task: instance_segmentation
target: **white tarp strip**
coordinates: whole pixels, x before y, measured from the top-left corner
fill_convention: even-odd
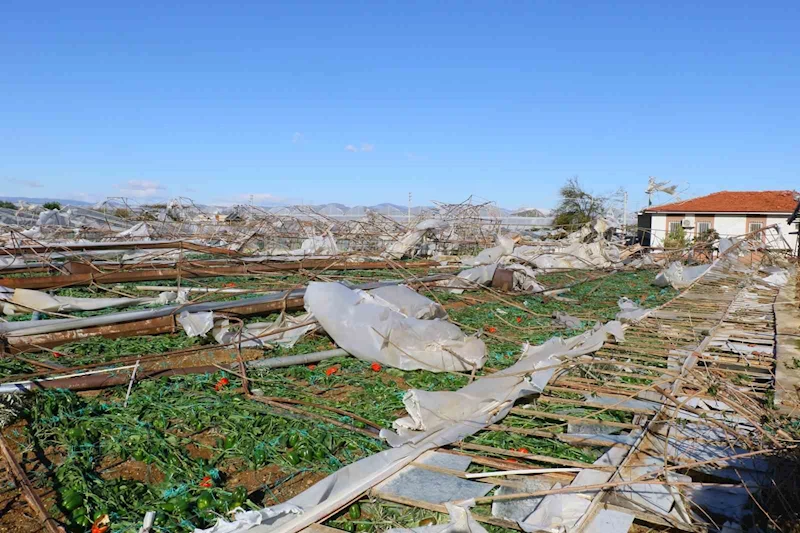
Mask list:
[[[616,319],[625,322],[633,322],[639,320],[648,314],[649,310],[641,307],[641,306],[632,300],[626,297],[621,297],[618,301],[618,305],[621,311],[616,315]]]
[[[547,495],[533,513],[518,524],[527,532],[536,532],[543,531],[553,533],[560,533],[573,528],[584,515],[591,505],[592,499],[598,491],[593,489],[585,492],[556,494]],[[577,475],[569,486],[574,487],[597,485],[607,482],[612,476],[614,472],[607,470],[600,470],[584,469]],[[618,466],[628,453],[628,449],[624,447],[610,447],[594,464],[600,466]],[[553,488],[561,488],[559,483]]]
[[[291,347],[304,336],[319,327],[310,312],[299,316],[293,316],[282,313],[274,322],[263,322],[247,324],[241,334],[241,347],[265,347],[272,343],[281,345],[285,347]],[[214,323],[213,335],[218,344],[229,344],[239,341],[239,332],[237,327],[231,330],[229,319],[218,320]],[[284,330],[277,333],[270,332]]]
[[[404,528],[391,528],[384,533],[406,533],[410,532],[419,533],[487,533],[485,529],[473,518],[466,505],[462,506],[455,505],[448,502],[445,506],[450,516],[450,522],[443,524],[439,524],[408,529]]]
[[[81,298],[54,296],[35,290],[17,288],[10,300],[12,304],[18,304],[17,312],[27,313],[31,310],[46,312],[59,312],[66,313],[76,311],[90,311],[108,308],[120,308],[160,302],[158,298],[149,297],[137,298]]]
[[[390,244],[382,255],[390,258],[399,259],[410,252],[409,251],[421,241],[427,232],[435,230],[440,230],[449,227],[449,223],[440,219],[426,219],[417,224],[414,229],[409,231],[398,240]]]
[[[186,333],[190,337],[195,337],[202,336],[211,331],[214,326],[214,315],[212,311],[208,311],[193,313],[187,311],[183,311],[178,315],[177,320],[181,325]]]
[[[465,259],[462,263],[465,265],[473,266],[488,265],[496,263],[504,256],[511,254],[514,249],[515,241],[510,237],[498,234],[497,239],[497,245],[493,247],[485,249],[479,253],[477,257]]]
[[[671,286],[676,289],[682,289],[687,287],[709,269],[710,265],[685,266],[681,263],[676,261],[669,264],[666,269],[657,275],[653,283],[657,286],[662,287]]]

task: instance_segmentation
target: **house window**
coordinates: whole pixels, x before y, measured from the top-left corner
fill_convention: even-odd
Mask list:
[[[698,222],[697,225],[697,234],[699,235],[703,235],[711,231],[711,223],[706,221],[707,222]]]
[[[760,231],[763,227],[763,223],[761,222],[751,222],[748,229],[749,233],[754,233],[752,232]]]
[[[682,225],[680,221],[676,221],[674,222],[670,222],[669,227],[669,234],[670,236],[679,234],[682,227]]]

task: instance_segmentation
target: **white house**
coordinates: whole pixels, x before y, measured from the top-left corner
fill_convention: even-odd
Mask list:
[[[797,250],[797,227],[790,224],[788,220],[795,210],[800,200],[800,195],[795,191],[723,191],[692,199],[648,208],[642,211],[639,216],[640,240],[644,246],[661,247],[666,236],[682,227],[687,239],[692,239],[709,230],[714,230],[722,237],[733,237],[753,232],[775,224],[780,232],[773,232],[764,242],[769,246],[776,249]]]

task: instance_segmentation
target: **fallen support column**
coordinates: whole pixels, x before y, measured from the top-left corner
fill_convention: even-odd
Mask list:
[[[128,270],[118,270],[107,272],[95,272],[21,278],[0,278],[0,285],[11,288],[46,289],[69,287],[96,284],[107,284],[177,279],[178,278],[202,278],[235,275],[253,275],[304,270],[377,270],[391,268],[392,264],[388,262],[349,262],[338,259],[314,259],[288,262],[278,262],[266,261],[262,263],[225,266],[197,266],[191,263],[178,265],[174,268],[140,268]],[[423,261],[403,264],[404,268],[424,268],[438,265],[434,262]]]
[[[312,353],[264,359],[250,362],[246,364],[247,368],[268,369],[279,368],[296,365],[303,365],[315,363],[328,359],[350,355],[344,349],[333,349],[332,350],[322,351]]]
[[[119,367],[87,370],[78,368],[70,368],[58,369],[74,374],[61,377],[51,377],[0,384],[0,394],[22,393],[39,389],[95,390],[124,384],[130,381],[131,373],[136,365],[129,364]],[[161,359],[141,362],[135,381],[180,375],[211,373],[226,369],[234,371],[239,366],[228,353],[233,354],[230,350],[225,350],[221,355],[208,357],[210,364],[186,367],[174,362],[165,362]],[[350,355],[345,351],[340,349],[329,350],[298,355],[263,359],[254,359],[261,350],[248,350],[249,356],[244,360],[246,368],[266,369],[309,364],[337,357]],[[176,353],[175,358],[197,358],[192,354]]]

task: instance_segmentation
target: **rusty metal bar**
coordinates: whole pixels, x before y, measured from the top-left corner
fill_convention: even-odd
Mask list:
[[[303,270],[375,270],[392,268],[389,262],[346,262],[339,259],[332,260],[307,260],[283,263],[210,267],[192,268],[192,267],[145,269],[126,271],[75,273],[77,274],[30,277],[26,278],[0,278],[0,285],[11,288],[38,289],[48,289],[95,284],[106,284],[176,279],[180,273],[181,278],[198,278],[234,275],[262,274]],[[427,261],[404,264],[408,268],[421,268],[434,266],[438,263]]]
[[[66,533],[63,527],[56,523],[54,519],[50,517],[45,508],[44,504],[34,489],[22,468],[16,460],[4,436],[0,432],[0,452],[8,466],[9,472],[16,482],[28,504],[40,519],[44,528],[51,533]]]

